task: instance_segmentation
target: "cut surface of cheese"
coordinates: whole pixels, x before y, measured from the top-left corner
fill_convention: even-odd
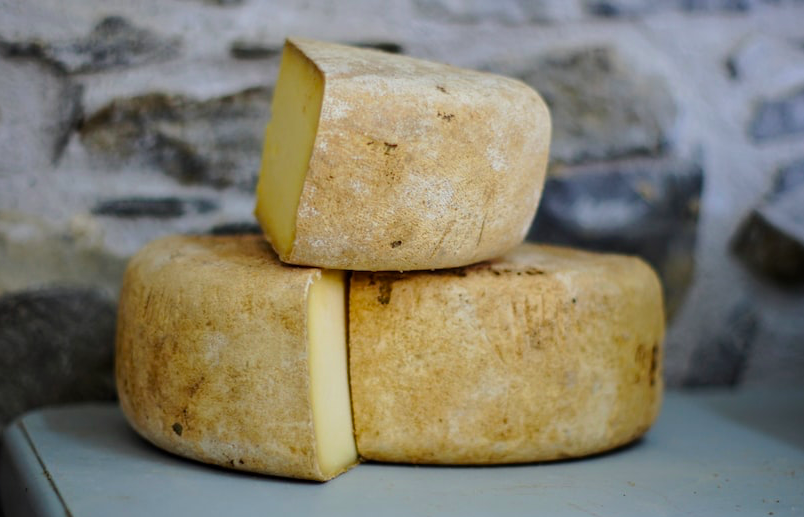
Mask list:
[[[267,128],[257,194],[256,216],[262,223],[267,234],[278,253],[283,255],[290,252],[295,235],[296,211],[309,164],[318,125],[324,88],[323,77],[318,69],[293,45],[286,45],[284,50],[272,103],[272,119]]]
[[[377,51],[295,38],[287,41],[275,90],[257,190],[256,217],[282,262],[343,270],[390,271],[420,270],[461,266],[498,256],[522,242],[536,211],[544,181],[550,136],[550,117],[546,105],[536,92],[518,80]]]
[[[116,345],[116,376],[121,408],[134,429],[157,446],[188,458],[241,470],[315,480],[328,480],[357,462],[350,409],[346,341],[344,273],[283,265],[261,236],[232,236],[228,237],[168,237],[150,243],[132,258],[125,275],[120,301]]]
[[[345,273],[341,271],[323,270],[320,278],[314,281],[310,287],[308,302],[309,353],[312,409],[320,468],[325,475],[332,475],[343,471],[343,466],[355,463],[356,451],[352,426],[351,406],[348,382],[347,347],[347,324],[345,282]]]
[[[661,362],[664,321],[660,283],[652,269],[638,258],[584,252],[557,247],[522,244],[504,257],[464,268],[429,272],[395,273],[353,273],[350,288],[350,378],[356,440],[360,457],[378,461],[444,464],[485,464],[542,461],[589,455],[623,445],[645,433],[659,412],[662,390]]]

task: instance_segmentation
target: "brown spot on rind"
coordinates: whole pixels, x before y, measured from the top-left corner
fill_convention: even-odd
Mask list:
[[[395,241],[394,241],[390,244],[391,248],[395,248],[399,247],[402,243],[402,241],[401,240],[397,240]]]
[[[650,375],[649,376],[651,386],[654,386],[656,383],[658,371],[658,360],[659,346],[657,342],[653,347],[651,353]]]
[[[384,154],[386,155],[390,155],[392,151],[396,150],[398,146],[398,144],[386,142],[384,142],[384,148],[385,146]]]
[[[189,393],[190,397],[193,397],[197,392],[205,380],[205,377],[202,375],[194,384],[190,386]],[[186,407],[184,411],[186,417]]]
[[[455,116],[454,114],[438,111],[437,114],[438,117],[450,123]]]
[[[175,433],[176,435],[181,436],[183,431],[183,426],[179,423],[177,422],[172,425],[172,429]]]
[[[646,353],[645,346],[640,344],[636,349],[635,352],[635,362],[637,365],[641,365],[646,358]]]
[[[441,86],[442,85],[438,85],[437,84],[436,89],[443,93],[447,94],[448,93],[445,87]]]
[[[379,291],[379,295],[377,299],[380,304],[386,305],[390,302],[392,290],[392,286],[393,282],[391,279],[384,278],[380,280]]]

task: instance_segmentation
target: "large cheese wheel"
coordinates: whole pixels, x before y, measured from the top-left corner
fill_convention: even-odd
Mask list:
[[[379,461],[445,464],[484,464],[540,461],[582,456],[623,445],[643,434],[658,415],[662,390],[661,362],[664,321],[660,283],[651,268],[638,258],[581,252],[562,248],[524,244],[500,259],[459,269],[411,273],[354,273],[350,284],[350,382],[358,453],[364,458]]]
[[[550,136],[550,119],[546,105],[535,91],[517,80],[381,52],[301,39],[290,39],[286,43],[272,105],[272,119],[268,127],[257,193],[256,216],[281,260],[290,263],[349,270],[388,271],[420,270],[461,266],[499,256],[523,241],[542,193]]]
[[[346,325],[344,273],[282,265],[261,236],[245,237],[170,237],[150,243],[131,260],[126,272],[120,299],[117,336],[116,375],[121,408],[135,430],[158,446],[183,456],[221,466],[269,474],[318,480],[329,479],[357,462],[350,412],[346,357]]]

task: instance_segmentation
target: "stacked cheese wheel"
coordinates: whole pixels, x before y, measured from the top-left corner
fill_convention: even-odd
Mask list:
[[[257,193],[256,214],[266,236],[168,237],[149,244],[129,262],[121,295],[117,340],[116,374],[121,405],[133,428],[156,445],[183,456],[236,469],[324,481],[365,460],[436,464],[491,464],[544,461],[592,454],[619,446],[643,434],[658,415],[662,391],[661,366],[664,321],[660,283],[655,274],[641,259],[521,243],[536,210],[544,179],[550,135],[549,112],[536,92],[516,80],[383,53],[294,38],[286,43],[274,96]]]

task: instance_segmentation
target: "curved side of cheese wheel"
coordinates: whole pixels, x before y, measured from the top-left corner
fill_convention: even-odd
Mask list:
[[[354,273],[350,285],[350,378],[358,453],[366,459],[381,461],[444,464],[485,464],[542,461],[589,455],[623,445],[644,434],[659,413],[662,391],[661,363],[664,326],[661,286],[653,270],[638,258],[584,252],[555,247],[524,244],[502,258],[460,269],[414,273]]]
[[[521,242],[536,211],[544,181],[550,136],[550,113],[540,96],[525,84],[510,78],[374,51],[296,38],[288,40],[275,95],[288,91],[316,91],[312,82],[293,70],[319,71],[324,83],[317,126],[289,139],[286,148],[312,146],[307,169],[279,160],[263,167],[257,204],[257,216],[283,262],[346,270],[391,271],[432,269],[461,266],[501,255]],[[266,192],[284,188],[274,177],[302,183],[295,214],[292,243],[271,228],[269,212],[285,208],[267,202]],[[283,117],[286,110],[299,120],[310,115],[307,101],[297,100],[293,107],[273,115]],[[271,131],[291,131],[298,124],[276,120]],[[272,174],[269,167],[281,168],[282,173]]]
[[[324,481],[351,467],[357,460],[352,430],[346,359],[345,287],[343,273],[281,265],[262,237],[250,237],[170,237],[151,242],[134,257],[127,268],[120,299],[116,345],[116,377],[122,410],[135,430],[157,446],[188,458],[240,470]]]

